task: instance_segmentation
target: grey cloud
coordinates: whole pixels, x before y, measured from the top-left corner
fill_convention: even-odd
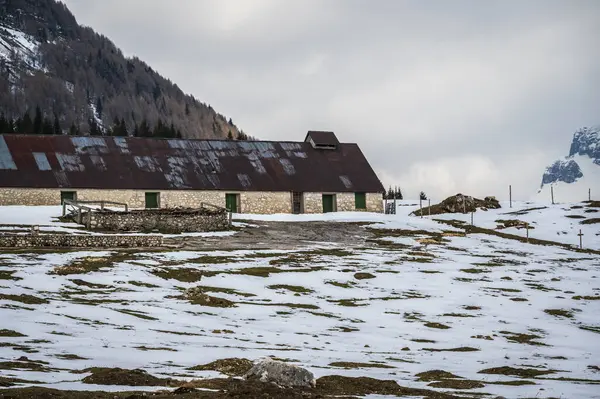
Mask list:
[[[231,118],[248,133],[264,139],[301,139],[305,131],[312,128],[335,130],[343,141],[358,142],[385,184],[400,185],[414,198],[421,188],[440,198],[457,190],[478,195],[494,194],[502,197],[509,183],[523,199],[536,192],[545,166],[568,151],[570,133],[580,126],[600,123],[600,95],[599,86],[600,56],[598,50],[600,2],[589,1],[472,1],[461,0],[389,1],[343,0],[313,1],[245,0],[211,1],[106,0],[98,2],[67,0],[78,20],[113,39],[126,53],[138,55],[185,90]]]

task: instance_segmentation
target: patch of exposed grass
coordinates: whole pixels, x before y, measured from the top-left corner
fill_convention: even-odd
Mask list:
[[[100,284],[97,284],[89,282],[79,279],[72,279],[71,282],[79,286],[83,286],[91,288],[102,289],[114,288],[112,286]]]
[[[436,341],[435,340],[423,339],[411,339],[412,342],[421,343],[436,343]]]
[[[481,310],[482,308],[478,306],[475,306],[470,305],[462,307],[466,310]]]
[[[326,284],[332,285],[341,288],[351,288],[353,287],[355,283],[350,281],[345,283],[340,282],[336,281],[326,281]]]
[[[446,313],[441,315],[443,316],[441,317],[454,317],[465,318],[476,317],[476,316],[468,314],[462,313]]]
[[[314,310],[321,309],[316,305],[311,304],[293,303],[281,303],[261,302],[240,302],[240,304],[275,307],[287,307],[293,309],[303,309]]]
[[[117,312],[125,314],[141,319],[146,320],[150,320],[154,321],[158,319],[148,315],[142,312],[130,310],[122,309],[111,309]]]
[[[359,272],[354,274],[354,278],[358,280],[373,279],[376,277],[376,276],[370,273],[363,272]]]
[[[47,367],[48,363],[47,362],[41,361],[31,360],[26,357],[22,357],[14,361],[8,361],[0,362],[0,370],[25,370],[41,372],[48,372],[52,370]]]
[[[372,363],[350,362],[333,362],[328,365],[332,367],[337,367],[347,369],[371,368],[377,368],[392,369],[396,367],[381,363]]]
[[[426,327],[436,329],[450,329],[451,327],[440,323],[434,322],[428,322],[424,324]]]
[[[140,287],[149,288],[159,288],[159,286],[153,284],[136,281],[128,281],[128,284]]]
[[[522,292],[522,291],[518,289],[499,287],[486,287],[486,289],[496,291],[504,292],[517,293]]]
[[[221,293],[240,296],[243,297],[256,297],[255,294],[238,291],[234,289],[208,286],[197,286],[192,288],[203,293]]]
[[[168,280],[173,279],[182,282],[192,283],[197,282],[201,280],[203,275],[208,275],[208,273],[197,270],[186,268],[167,268],[163,269],[156,269],[152,271],[152,274],[163,279]]]
[[[474,274],[489,273],[490,271],[491,270],[476,268],[469,268],[467,269],[460,269],[460,271],[465,273]]]
[[[336,304],[340,306],[350,307],[354,307],[367,306],[367,304],[365,303],[359,303],[355,302],[358,300],[354,299],[342,299],[340,300],[330,300],[327,302],[331,302]]]
[[[593,332],[600,334],[600,326],[594,326],[580,325],[579,327],[580,329],[588,331]]]
[[[216,371],[229,376],[242,376],[248,372],[253,366],[253,362],[247,359],[241,358],[229,358],[225,359],[220,359],[210,363],[189,368],[188,370],[201,371]]]
[[[85,358],[75,354],[58,354],[54,356],[56,357],[63,360],[90,360],[87,358]]]
[[[600,300],[600,296],[581,296],[577,295],[579,296],[573,296],[572,299],[577,300],[585,300],[587,301]]]
[[[273,285],[267,286],[267,288],[275,290],[285,290],[290,291],[296,293],[309,294],[314,292],[314,290],[306,288],[301,286],[291,285],[286,285],[280,284],[278,285]]]
[[[136,346],[135,349],[143,351],[162,351],[177,352],[177,350],[172,348],[166,347],[154,347],[140,346]]]
[[[542,370],[530,368],[518,368],[507,366],[502,367],[490,368],[482,370],[477,373],[482,374],[499,375],[512,376],[517,376],[523,378],[535,378],[539,376],[556,373],[554,370]]]
[[[18,277],[14,277],[13,274],[16,273],[16,270],[9,270],[5,271],[0,271],[0,280],[10,280],[15,281],[22,280],[22,278]]]
[[[235,302],[223,298],[210,296],[204,292],[204,287],[194,287],[185,291],[185,293],[181,296],[177,298],[181,299],[185,299],[196,305],[213,307],[226,308],[230,308],[236,306]]]
[[[171,379],[158,378],[149,374],[143,370],[128,370],[117,368],[93,368],[84,370],[86,372],[91,372],[91,375],[83,378],[82,382],[87,384],[106,385],[144,386],[175,386],[181,384]]]
[[[186,260],[185,263],[202,264],[208,264],[210,265],[215,264],[219,264],[234,263],[239,262],[242,260],[241,258],[224,256],[216,256],[205,255],[195,258]]]
[[[471,336],[471,338],[478,339],[488,340],[491,341],[493,340],[493,337],[488,335],[489,336],[481,335],[474,335],[476,336]]]
[[[485,387],[485,384],[479,381],[470,380],[462,379],[444,379],[444,380],[433,382],[427,385],[436,388],[441,388],[459,390],[463,390],[476,389]]]
[[[0,294],[0,300],[5,300],[27,304],[34,305],[44,304],[48,304],[49,302],[48,300],[31,295],[23,294],[18,295],[8,294]]]
[[[543,311],[547,314],[557,317],[572,318],[574,317],[572,311],[561,309],[546,309]]]
[[[425,348],[421,349],[424,351],[433,352],[472,352],[479,351],[481,350],[476,348],[470,347],[459,347],[455,348],[442,349],[434,348]]]
[[[458,379],[463,378],[443,370],[429,370],[431,371],[422,372],[415,375],[418,379],[418,381],[427,382],[436,381],[440,381],[446,379]]]
[[[509,299],[514,302],[526,302],[529,300],[525,298],[515,297],[514,297]]]
[[[77,259],[67,265],[59,266],[55,267],[49,274],[63,275],[82,274],[90,273],[99,271],[104,268],[112,267],[115,263],[124,261],[131,258],[130,255],[124,254],[120,254],[118,255],[114,255],[107,257],[86,257],[81,259]]]
[[[319,267],[309,268],[298,268],[284,269],[273,267],[261,267],[250,267],[241,269],[229,273],[236,274],[253,276],[267,278],[273,273],[296,272],[300,272],[305,273],[315,271],[323,269]]]
[[[0,337],[26,337],[26,335],[20,333],[12,330],[4,329],[0,329]]]
[[[584,225],[595,224],[599,224],[600,222],[600,218],[589,218],[591,219],[584,220],[580,222],[580,223]]]
[[[506,331],[500,331],[500,334],[504,335],[506,339],[510,342],[530,345],[537,346],[548,346],[545,344],[535,340],[543,338],[543,337],[538,335],[532,334],[517,333]]]
[[[436,270],[419,270],[420,273],[431,274],[436,274],[443,273],[443,272]]]

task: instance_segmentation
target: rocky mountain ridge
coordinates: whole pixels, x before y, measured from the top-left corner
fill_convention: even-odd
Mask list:
[[[64,4],[55,0],[0,0],[0,94],[0,112],[7,121],[32,117],[37,107],[46,119],[58,121],[63,133],[74,130],[85,134],[95,129],[105,135],[117,125],[131,133],[139,126],[147,127],[152,132],[156,126],[171,126],[184,138],[235,138],[244,136],[231,119],[217,112],[210,106],[185,93],[175,84],[162,76],[137,57],[127,57],[106,37],[78,24],[75,18]]]
[[[597,166],[600,168],[600,126],[595,127],[586,127],[579,129],[574,133],[568,156],[563,159],[557,160],[553,164],[546,168],[542,178],[541,189],[546,185],[554,184],[561,182],[571,184],[584,177],[582,169],[580,165],[575,158],[577,157],[588,158]]]

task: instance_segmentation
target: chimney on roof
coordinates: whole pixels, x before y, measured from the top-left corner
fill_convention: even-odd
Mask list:
[[[306,134],[305,142],[309,142],[313,148],[317,149],[328,150],[334,150],[338,148],[339,142],[334,132],[326,131],[308,131],[307,136]]]

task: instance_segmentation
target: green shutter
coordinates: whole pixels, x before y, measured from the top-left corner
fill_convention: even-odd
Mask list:
[[[146,192],[145,195],[145,208],[159,208],[159,199],[158,197],[159,193],[151,192]]]
[[[358,209],[366,209],[366,194],[364,193],[355,193],[355,208]]]

